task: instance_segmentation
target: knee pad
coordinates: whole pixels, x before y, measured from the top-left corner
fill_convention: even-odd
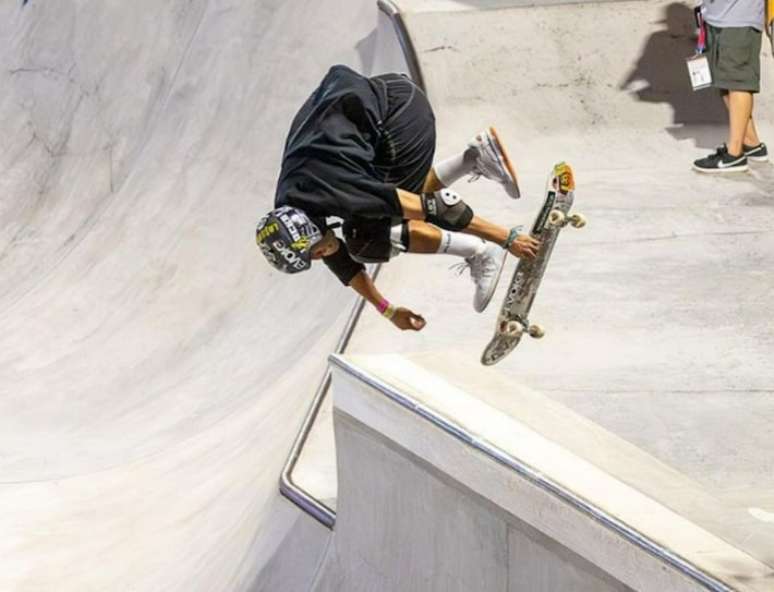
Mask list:
[[[443,189],[432,193],[425,193],[421,195],[422,207],[426,217],[426,221],[443,229],[451,231],[461,231],[469,225],[473,217],[473,211],[461,198],[456,192],[448,189]]]

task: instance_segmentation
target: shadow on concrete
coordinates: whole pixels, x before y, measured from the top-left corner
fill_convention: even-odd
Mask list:
[[[714,88],[693,92],[684,59],[694,54],[696,41],[694,16],[691,8],[679,3],[673,3],[664,8],[664,20],[658,22],[666,27],[652,34],[647,41],[639,59],[620,86],[621,90],[627,90],[641,101],[652,103],[668,103],[673,109],[672,124],[665,129],[676,139],[692,139],[698,148],[715,148],[725,135],[715,128],[727,125],[727,112],[719,94]]]

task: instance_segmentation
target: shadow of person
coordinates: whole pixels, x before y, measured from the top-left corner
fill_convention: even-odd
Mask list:
[[[718,141],[718,126],[726,125],[728,116],[719,93],[713,89],[693,91],[686,65],[685,59],[694,54],[696,44],[694,12],[686,5],[675,2],[665,7],[663,20],[657,23],[666,25],[666,29],[655,32],[649,38],[639,59],[619,88],[628,91],[642,101],[652,103],[668,103],[673,111],[672,125],[665,128],[675,139],[693,139],[696,146],[702,148],[714,148]]]

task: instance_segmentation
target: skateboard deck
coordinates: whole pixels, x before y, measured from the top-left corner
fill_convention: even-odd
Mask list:
[[[542,337],[544,333],[540,325],[530,325],[528,317],[538,289],[548,264],[557,239],[562,229],[569,224],[578,229],[585,225],[585,218],[578,213],[570,214],[574,199],[575,184],[572,169],[568,164],[562,162],[555,165],[548,177],[545,200],[536,218],[531,230],[532,235],[541,241],[536,257],[532,260],[520,259],[513,276],[498,317],[494,336],[483,352],[481,362],[485,365],[493,365],[502,359],[517,346],[525,332],[536,338]]]

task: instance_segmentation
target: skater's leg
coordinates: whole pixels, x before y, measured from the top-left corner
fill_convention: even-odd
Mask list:
[[[490,127],[477,134],[468,144],[465,150],[454,155],[436,164],[434,168],[437,178],[444,187],[448,187],[461,178],[467,175],[472,175],[472,179],[482,176],[502,184],[509,196],[517,199],[520,195],[515,169],[508,156],[504,146],[494,128]]]
[[[409,238],[408,251],[412,253],[429,254],[447,254],[467,258],[480,254],[486,246],[486,242],[479,238],[466,234],[447,231],[422,221],[414,220],[408,222]]]
[[[444,230],[419,220],[410,220],[408,224],[409,245],[405,245],[411,253],[438,254],[447,254],[462,258],[460,271],[469,269],[475,288],[473,305],[475,310],[479,312],[483,311],[491,299],[498,281],[505,257],[505,251],[497,245],[489,243],[472,235]]]
[[[462,232],[473,235],[497,245],[505,245],[509,238],[511,230],[474,215],[467,224],[459,228]],[[423,204],[426,195],[421,196],[399,189],[397,193],[404,219],[414,221],[430,220]],[[532,258],[536,255],[539,242],[528,234],[520,234],[508,245],[508,249],[514,256]],[[443,222],[448,220],[441,214],[436,213],[432,216],[439,221],[436,225],[446,227]],[[465,203],[460,200],[454,208]],[[452,208],[447,208],[457,215]],[[454,230],[453,224],[449,229]]]
[[[426,177],[424,183],[422,190],[423,193],[430,193],[441,190],[446,187],[440,180],[435,169],[436,168],[431,168]]]
[[[472,147],[468,146],[465,150],[437,163],[433,168],[433,175],[440,184],[440,188],[449,187],[454,183],[465,176],[473,173],[476,160],[476,152]]]

